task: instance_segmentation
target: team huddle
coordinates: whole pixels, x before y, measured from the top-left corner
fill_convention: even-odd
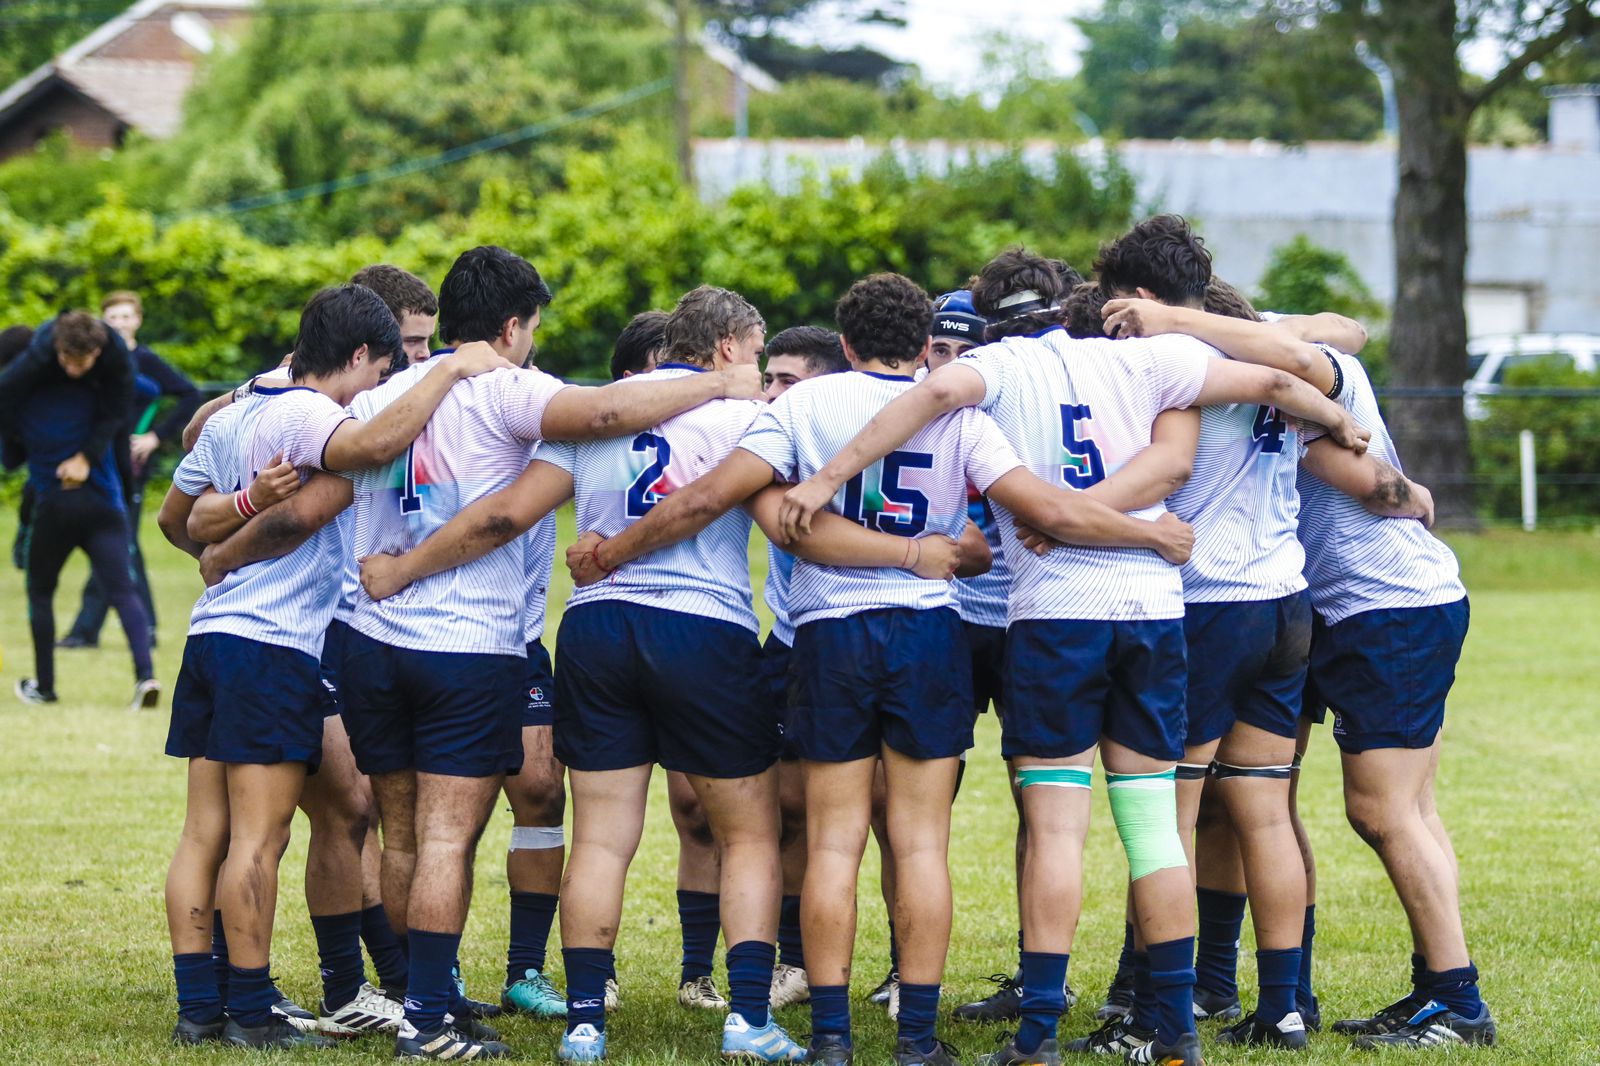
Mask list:
[[[534,368],[534,333],[553,295],[532,264],[496,246],[463,252],[435,293],[408,272],[376,265],[310,299],[290,358],[198,411],[158,522],[170,542],[195,556],[207,586],[191,616],[166,751],[188,762],[188,810],[165,888],[179,1010],[175,1041],[289,1048],[386,1031],[403,1058],[471,1060],[512,1054],[487,1019],[506,1011],[565,1020],[558,1060],[605,1059],[607,1016],[622,1000],[614,963],[627,871],[641,839],[652,769],[663,767],[680,842],[678,905],[684,948],[679,1003],[725,1013],[720,1054],[762,1061],[853,1062],[850,983],[860,859],[876,835],[890,920],[891,970],[871,996],[896,1020],[898,1066],[958,1061],[935,1031],[953,910],[948,854],[952,808],[980,714],[995,710],[1015,803],[1019,959],[991,996],[949,1012],[954,1022],[1011,1022],[987,1066],[1058,1063],[1075,1052],[1178,1065],[1203,1061],[1196,1021],[1219,1020],[1214,1043],[1301,1049],[1323,1020],[1312,985],[1316,866],[1295,806],[1299,765],[1314,724],[1331,708],[1350,822],[1382,858],[1412,927],[1410,989],[1373,1015],[1331,1024],[1363,1048],[1493,1042],[1459,915],[1455,856],[1433,801],[1444,710],[1469,620],[1455,556],[1431,534],[1432,498],[1404,475],[1360,359],[1365,330],[1339,315],[1264,316],[1212,273],[1209,254],[1181,218],[1160,215],[1102,248],[1089,282],[1064,263],[1012,248],[938,301],[896,273],[863,277],[837,302],[837,329],[799,325],[774,334],[744,297],[706,285],[632,321],[618,340],[609,386],[575,387]],[[1097,754],[1129,868],[1125,947],[1093,1032],[1068,1040],[1057,1023],[1076,997],[1068,981]],[[468,998],[458,962],[476,844],[502,791],[512,807],[508,968],[498,1004]],[[306,889],[325,993],[315,1013],[286,1000],[268,972],[279,863],[297,805],[311,820]],[[575,580],[551,658],[543,643],[557,507],[572,502],[579,536],[564,558]],[[770,633],[762,643],[747,555],[752,523],[768,536]],[[1260,988],[1247,1012],[1236,983],[1238,939],[1248,900]],[[810,1042],[793,1040],[772,1011],[809,1001]],[[548,976],[546,941],[559,917],[564,994]],[[711,976],[717,937],[726,941],[726,993]]]

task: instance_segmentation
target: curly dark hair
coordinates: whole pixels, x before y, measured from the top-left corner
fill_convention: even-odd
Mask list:
[[[402,320],[408,313],[434,317],[440,311],[437,298],[426,282],[410,272],[392,265],[379,263],[366,266],[352,276],[351,283],[363,285],[377,293],[383,300],[397,320]]]
[[[1175,214],[1163,214],[1141,222],[1117,240],[1102,246],[1094,265],[1102,290],[1110,297],[1131,295],[1137,288],[1144,288],[1164,303],[1200,307],[1213,274],[1211,255],[1183,217]]]
[[[1062,260],[1037,255],[1020,246],[1015,246],[1000,253],[987,264],[972,282],[973,303],[977,312],[990,321],[984,333],[984,340],[991,342],[1005,337],[1032,333],[1065,323],[1063,301],[1072,289],[1083,280],[1076,270]],[[1044,306],[1018,315],[1016,308],[1028,304],[1000,307],[1000,302],[1010,296],[1030,291],[1036,293]]]
[[[892,368],[915,361],[922,353],[930,337],[934,313],[931,298],[919,285],[904,276],[893,273],[878,273],[856,281],[836,305],[836,320],[844,340],[860,359],[877,361]]]
[[[1261,321],[1260,316],[1249,299],[1239,290],[1221,279],[1213,278],[1207,289],[1204,302],[1204,310],[1209,313],[1252,321]]]
[[[1080,339],[1104,338],[1103,309],[1108,299],[1095,282],[1082,282],[1073,288],[1066,299],[1064,307],[1067,330],[1070,336]]]

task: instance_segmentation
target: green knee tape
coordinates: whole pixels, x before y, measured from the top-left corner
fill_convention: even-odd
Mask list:
[[[1187,867],[1187,860],[1177,828],[1174,769],[1148,774],[1107,774],[1111,811],[1128,859],[1131,881],[1164,869]]]
[[[1090,767],[1064,766],[1019,766],[1015,773],[1015,783],[1019,789],[1026,789],[1033,786],[1046,786],[1091,789],[1092,771]]]

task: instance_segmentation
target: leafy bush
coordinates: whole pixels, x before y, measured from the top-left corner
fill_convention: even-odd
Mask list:
[[[1480,507],[1487,519],[1513,521],[1521,517],[1519,433],[1526,428],[1534,432],[1539,522],[1595,518],[1600,515],[1600,398],[1489,396],[1485,398],[1487,417],[1469,423]],[[1503,383],[1507,387],[1600,388],[1600,373],[1583,373],[1563,360],[1545,360],[1509,367]]]
[[[1381,390],[1388,381],[1388,336],[1382,329],[1385,307],[1373,295],[1346,256],[1339,252],[1316,244],[1304,234],[1300,234],[1275,250],[1258,285],[1257,306],[1284,314],[1312,314],[1327,310],[1360,321],[1369,331],[1369,340],[1360,357],[1374,385]]]

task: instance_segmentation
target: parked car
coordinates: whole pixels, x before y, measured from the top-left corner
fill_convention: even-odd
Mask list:
[[[1487,413],[1482,397],[1499,392],[1509,367],[1537,361],[1561,360],[1581,371],[1594,372],[1600,368],[1600,334],[1580,333],[1523,333],[1481,336],[1470,340],[1468,346],[1470,377],[1464,386],[1465,413],[1469,419],[1482,419]]]

